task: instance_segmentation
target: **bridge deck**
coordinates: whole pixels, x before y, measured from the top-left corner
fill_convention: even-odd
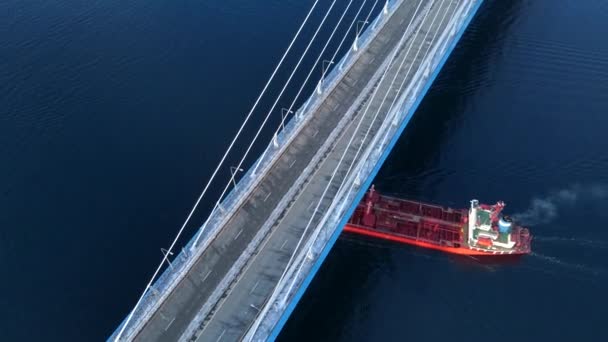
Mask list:
[[[404,1],[395,11],[370,44],[314,113],[297,136],[292,141],[255,188],[196,262],[188,274],[177,286],[136,336],[137,341],[168,341],[182,338],[194,341],[240,340],[245,335],[262,307],[266,304],[312,214],[314,208],[335,169],[336,175],[322,201],[319,212],[310,226],[315,227],[333,200],[360,145],[369,143],[384,120],[395,97],[401,95],[395,92],[411,65],[408,79],[412,78],[422,61],[423,56],[436,32],[441,33],[447,24],[447,20],[440,26],[440,20],[446,11],[455,12],[457,0],[435,1],[431,7],[429,0]],[[422,17],[429,8],[428,20],[422,22],[419,33],[415,26],[408,34],[406,39],[399,43],[419,1],[425,1],[417,16]],[[388,58],[393,50],[398,50],[397,57],[384,82],[378,82]],[[338,168],[338,163],[352,135],[355,141],[347,150],[342,164]],[[366,111],[372,92],[378,87],[378,93]],[[363,116],[362,127],[355,133],[355,127]],[[256,247],[251,257],[245,253],[248,248]],[[364,140],[365,131],[371,126],[370,135]],[[397,75],[397,81],[391,87],[392,75]],[[437,19],[431,27],[431,20],[435,15]],[[410,41],[412,47],[406,55]],[[372,122],[377,111],[379,116]],[[406,61],[399,67],[403,57]],[[388,98],[381,103],[386,93]],[[417,56],[420,47],[422,52]]]

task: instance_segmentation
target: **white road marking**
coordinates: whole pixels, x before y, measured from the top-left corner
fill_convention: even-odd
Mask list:
[[[259,284],[259,281],[257,281],[250,291],[249,293],[252,294],[255,290]]]
[[[164,330],[167,331],[168,329],[172,324],[175,320],[175,316],[168,324],[165,328]]]
[[[280,249],[282,251],[285,245],[286,245],[288,241],[287,238],[281,246]]]
[[[210,269],[202,279],[202,283],[203,282],[208,278],[212,271]]]
[[[248,263],[246,267],[238,277],[237,281],[244,277],[247,271],[250,269],[251,265],[255,264],[257,257],[261,254],[256,254]],[[354,121],[348,123],[340,133],[336,139],[339,141],[344,138],[344,137],[349,130],[349,128],[353,126]],[[315,176],[318,172],[330,159],[323,158],[320,162],[318,167],[310,176],[311,178]],[[279,230],[271,231],[270,236],[263,241],[262,246],[258,248],[261,250],[265,247],[275,234]],[[306,191],[302,191],[295,196],[295,202],[302,199],[301,195]],[[330,147],[327,153],[334,153],[336,146]],[[312,184],[308,181],[304,186],[305,189],[309,187]],[[318,129],[317,131],[313,133],[312,137],[315,137],[319,133]],[[292,206],[287,208],[287,214],[294,207]],[[224,334],[225,329],[217,340],[218,342]],[[280,219],[277,224],[281,224],[284,219]],[[283,246],[288,241],[286,240]],[[223,303],[223,301],[220,305],[220,308]],[[357,115],[356,113],[353,115]]]
[[[226,331],[226,330],[225,328],[217,339],[216,342],[220,341],[224,335]]]

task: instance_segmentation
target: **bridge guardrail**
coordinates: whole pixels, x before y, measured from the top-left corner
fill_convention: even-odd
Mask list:
[[[280,156],[287,145],[305,125],[310,118],[310,114],[318,108],[358,59],[393,13],[395,9],[405,0],[399,0],[389,3],[387,16],[380,13],[367,27],[358,38],[358,49],[354,53],[351,47],[326,75],[324,79],[325,89],[320,95],[314,90],[308,100],[285,125],[283,130],[276,137],[278,148],[272,140],[262,155],[253,165],[257,165],[257,172],[252,174],[253,167],[244,174],[233,189],[214,207],[205,223],[189,241],[183,249],[172,262],[172,266],[165,269],[153,284],[146,292],[139,307],[135,308],[129,325],[121,335],[121,340],[130,340],[143,326],[162,303],[173,289],[183,278],[218,232],[223,224],[234,210],[239,207],[249,193],[259,182],[259,178],[254,176],[258,174],[264,174]],[[126,322],[126,317],[107,340],[115,341],[117,335]],[[198,246],[193,246],[198,237]]]
[[[409,86],[400,98],[395,107],[385,120],[374,139],[361,158],[357,168],[353,169],[346,184],[352,184],[352,186],[341,189],[336,198],[317,227],[311,238],[294,263],[289,276],[285,278],[285,284],[295,281],[298,285],[302,283],[324,249],[339,223],[343,220],[349,209],[346,204],[351,204],[360,192],[367,190],[362,188],[363,184],[358,185],[354,180],[357,175],[370,175],[391,142],[387,137],[399,130],[399,124],[412,115],[411,110],[415,103],[422,95],[423,85],[428,84],[430,76],[435,73],[447,56],[445,55],[450,43],[454,46],[457,41],[455,34],[456,30],[470,21],[476,10],[472,11],[474,4],[478,7],[484,0],[464,0],[457,13],[447,25],[438,42],[433,48],[427,57],[431,61],[421,63],[421,67],[428,63],[429,72],[425,72],[427,68],[420,67],[412,79]],[[282,293],[272,305],[266,316],[274,315],[276,319],[270,319],[260,325],[258,331],[254,336],[254,340],[263,340],[262,336],[269,336],[277,321],[276,316],[281,314],[284,309],[280,304],[279,298],[286,296],[293,296],[299,286],[295,286],[292,293]],[[333,208],[337,203],[341,203],[338,208]],[[382,136],[381,144],[377,143]]]

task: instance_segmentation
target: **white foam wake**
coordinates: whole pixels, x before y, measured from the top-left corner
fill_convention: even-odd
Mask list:
[[[608,243],[607,241],[587,239],[585,238],[568,237],[550,236],[534,236],[534,241],[547,242],[552,242],[556,243],[569,244],[580,246],[597,248],[604,249],[608,249]]]
[[[595,276],[599,276],[605,274],[606,272],[605,270],[598,268],[591,267],[587,265],[567,262],[555,257],[537,253],[533,252],[529,254],[546,262],[565,268],[582,272]]]

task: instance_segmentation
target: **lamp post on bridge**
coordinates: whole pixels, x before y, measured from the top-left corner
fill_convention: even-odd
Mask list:
[[[361,185],[361,173],[360,169],[357,173],[356,177],[354,181],[354,183],[357,187]]]
[[[172,268],[173,268],[171,261],[170,261],[168,256],[170,255],[174,255],[174,253],[166,249],[162,248],[160,248],[162,254],[163,252],[164,258],[168,263],[171,269]]]
[[[296,113],[296,119],[298,120],[302,119],[303,116],[311,101],[312,97],[309,97],[307,101],[304,104]]]
[[[353,44],[353,49],[355,52],[358,51],[358,39],[361,32],[364,26],[369,23],[366,19],[366,21],[359,20],[357,23],[355,40]],[[364,24],[361,26],[360,28],[360,24]]]
[[[386,1],[383,7],[382,11],[374,21],[374,25],[372,26],[372,30],[375,30],[380,20],[380,16],[384,15],[388,15],[389,11],[388,4],[389,4],[389,0],[386,0]]]
[[[285,122],[287,115],[294,112],[291,110],[286,108],[282,108],[281,112],[282,114],[281,126],[281,130],[284,130],[285,128]]]
[[[231,180],[233,183],[234,187],[238,186],[237,185],[235,178],[236,172],[241,172],[245,171],[241,168],[239,168],[232,166],[230,167],[231,175]]]
[[[152,294],[152,295],[156,296],[160,296],[160,292],[152,285],[148,287],[148,288]]]
[[[322,74],[321,78],[318,83],[317,88],[317,94],[321,95],[323,90],[322,87],[325,76],[329,65],[333,64],[334,62],[333,60],[329,61],[328,60],[324,60],[322,64]]]
[[[276,132],[275,131],[273,138],[273,144],[275,148],[278,148],[279,146],[278,140],[278,136]]]

